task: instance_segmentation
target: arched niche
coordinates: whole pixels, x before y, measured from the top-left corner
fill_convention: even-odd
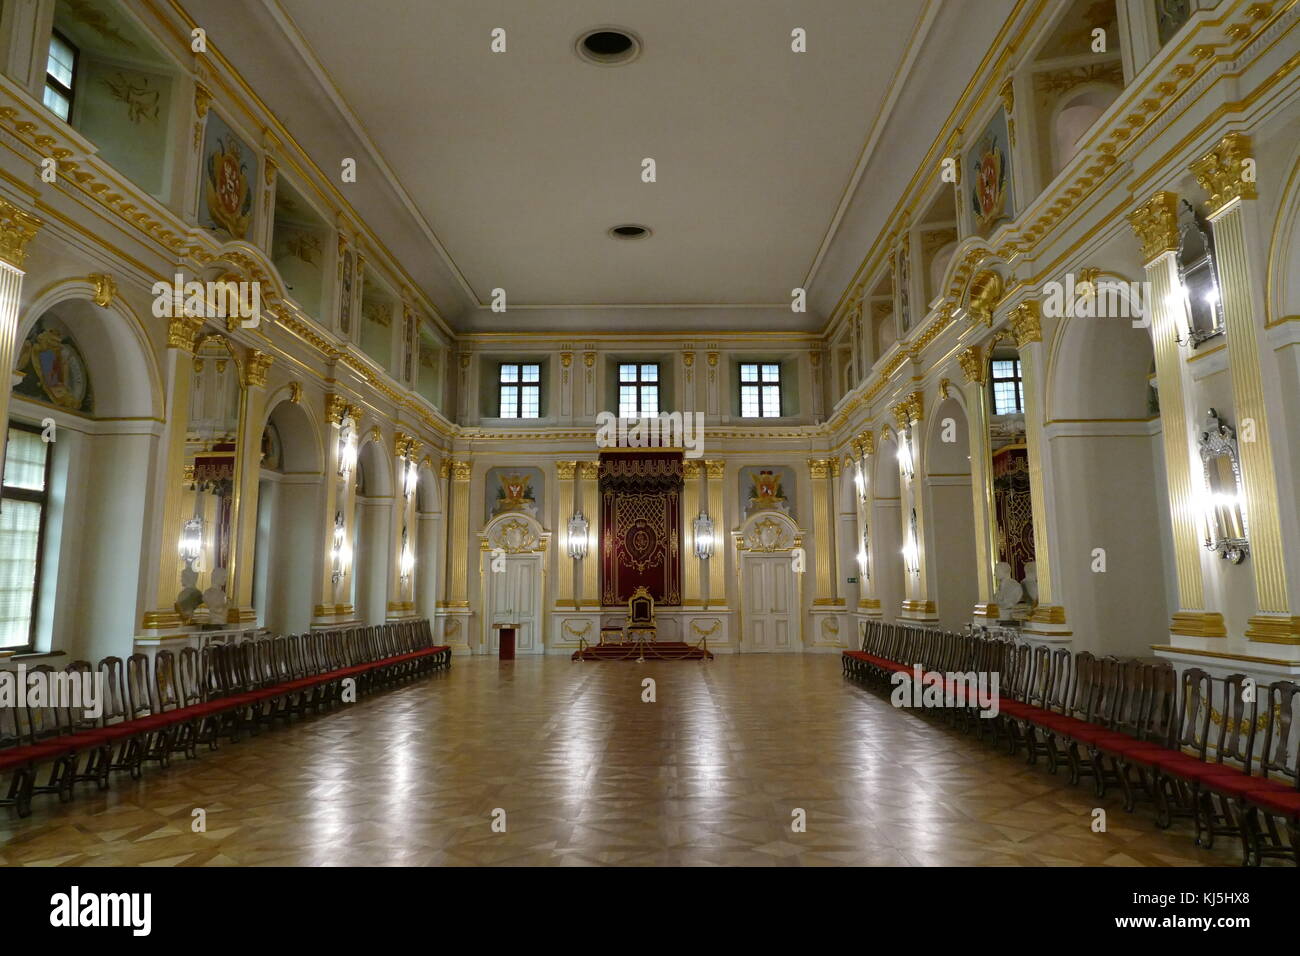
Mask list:
[[[262,465],[260,471],[254,573],[254,606],[261,624],[276,633],[302,632],[309,629],[314,601],[314,582],[318,580],[325,543],[320,540],[324,488],[320,424],[307,407],[277,393],[273,397],[263,432]]]
[[[420,614],[431,619],[435,616],[442,568],[442,554],[443,514],[441,484],[429,458],[420,463],[416,493],[415,540],[416,567],[415,572],[415,600]]]
[[[60,649],[74,659],[129,654],[147,597],[142,594],[144,543],[151,540],[163,490],[153,468],[164,412],[157,364],[139,317],[116,295],[103,307],[93,301],[97,286],[87,278],[62,281],[40,292],[20,316],[17,359],[22,383],[43,382],[43,387],[14,389],[10,408],[11,420],[40,428],[53,439],[43,446],[50,463],[40,547],[40,571],[35,590],[33,639],[36,650]],[[70,375],[83,377],[91,401],[72,400],[81,389],[58,386]]]
[[[1160,420],[1151,398],[1153,352],[1148,328],[1134,328],[1131,319],[1074,317],[1061,320],[1051,344],[1046,391],[1049,417],[1044,446],[1054,481],[1047,491],[1057,539],[1054,576],[1062,582],[1075,648],[1095,653],[1144,654],[1152,634],[1166,631],[1173,603],[1174,576]],[[1105,573],[1097,571],[1099,558],[1104,561]]]
[[[1050,151],[1052,166],[1050,171],[1052,179],[1063,170],[1074,157],[1082,145],[1082,139],[1123,91],[1118,86],[1102,83],[1091,83],[1076,87],[1060,98],[1052,107],[1049,126]]]
[[[357,455],[355,508],[353,522],[352,600],[357,618],[370,625],[382,624],[387,616],[389,575],[396,569],[390,569],[392,544],[394,479],[392,458],[385,453],[385,445],[377,432],[373,431],[362,439]]]
[[[869,553],[870,574],[883,617],[886,621],[898,619],[905,594],[905,573],[902,556],[903,538],[903,522],[897,438],[888,426],[878,435],[871,464],[872,476],[870,523],[871,545]]]
[[[971,482],[971,445],[967,412],[959,392],[954,390],[930,411],[925,440],[923,485],[927,518],[924,531],[930,589],[935,598],[941,626],[956,631],[968,621],[979,598],[975,523]]]

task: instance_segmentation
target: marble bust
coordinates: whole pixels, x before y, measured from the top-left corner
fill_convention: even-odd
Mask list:
[[[995,585],[994,602],[1001,610],[1005,611],[1022,603],[1024,599],[1024,590],[1021,584],[1013,578],[1010,564],[1006,562],[998,562],[995,567]]]
[[[1024,594],[1024,598],[1031,606],[1037,606],[1038,602],[1038,585],[1036,567],[1036,562],[1027,562],[1024,568],[1025,576],[1021,582]]]

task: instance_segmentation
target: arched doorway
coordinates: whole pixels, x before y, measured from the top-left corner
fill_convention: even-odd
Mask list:
[[[972,499],[969,429],[965,408],[955,395],[941,401],[931,414],[926,438],[924,488],[926,499],[925,545],[931,592],[935,597],[941,627],[956,631],[969,620],[978,597],[977,557]]]
[[[514,624],[517,654],[541,654],[545,652],[542,621],[545,557],[550,535],[531,514],[509,511],[492,519],[478,536],[485,547],[481,552],[484,602],[484,616],[480,647],[483,653],[494,655],[498,652],[500,633],[493,624]]]
[[[740,576],[742,638],[739,649],[746,653],[799,652],[803,650],[802,631],[802,575],[812,570],[806,563],[812,560],[802,550],[803,533],[786,514],[776,511],[757,511],[749,516],[734,535]]]
[[[323,484],[321,448],[317,426],[303,406],[287,398],[274,404],[263,432],[259,486],[254,582],[254,606],[258,615],[258,623],[276,633],[304,632],[310,627],[313,605],[313,584],[324,545],[319,539]]]

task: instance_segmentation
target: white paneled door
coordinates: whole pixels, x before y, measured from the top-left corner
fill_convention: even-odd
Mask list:
[[[542,556],[537,554],[505,555],[502,571],[492,571],[490,555],[487,567],[489,605],[488,616],[487,649],[492,656],[498,653],[499,632],[490,625],[497,623],[516,623],[516,654],[541,654],[544,650],[540,626],[541,618],[541,590]]]
[[[764,556],[746,555],[742,569],[745,596],[744,611],[744,639],[742,650],[746,652],[787,652],[799,650],[797,618],[796,584],[790,556],[782,553]]]

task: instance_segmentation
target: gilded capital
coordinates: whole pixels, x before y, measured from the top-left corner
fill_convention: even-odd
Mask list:
[[[396,458],[406,458],[412,455],[414,446],[416,442],[415,438],[402,431],[395,431],[394,436],[394,453]]]
[[[574,480],[576,470],[577,462],[570,460],[566,461],[562,460],[556,462],[557,478],[563,481],[570,481]]]
[[[274,360],[274,356],[253,348],[249,352],[244,365],[244,385],[255,387],[265,387],[267,380],[267,372]]]
[[[1159,191],[1128,216],[1128,220],[1139,242],[1144,263],[1149,263],[1165,253],[1176,250],[1179,246],[1179,235],[1177,219],[1177,194],[1167,191]]]
[[[599,461],[581,461],[577,463],[579,477],[584,480],[594,480],[598,477],[600,464]]]
[[[693,368],[695,357],[695,352],[691,351],[683,351],[682,356],[683,362],[686,368]]]
[[[573,353],[569,351],[562,351],[560,354],[561,366],[566,369],[571,367],[573,355]]]
[[[720,479],[723,477],[725,468],[725,461],[721,460],[705,460],[706,476],[709,481]]]
[[[472,462],[457,460],[452,462],[452,475],[454,480],[458,482],[469,482],[472,469]]]
[[[1228,134],[1205,156],[1191,164],[1190,168],[1198,183],[1208,196],[1208,211],[1211,216],[1215,214],[1236,199],[1254,199],[1257,195],[1254,166],[1249,135],[1238,132]]]
[[[200,83],[196,83],[194,101],[196,114],[201,120],[206,116],[213,100],[213,95],[207,87]]]
[[[584,366],[591,369],[595,363],[597,353],[593,351],[585,351],[583,356]]]
[[[961,352],[958,358],[960,366],[967,381],[982,386],[986,384],[988,369],[984,357],[983,349],[977,345],[972,345]]]
[[[341,425],[348,413],[347,401],[341,396],[327,392],[326,399],[326,420],[333,424]]]
[[[901,430],[913,423],[922,420],[924,413],[923,394],[919,391],[915,391],[900,402],[891,407],[897,426]]]
[[[183,315],[178,315],[168,319],[168,348],[179,348],[191,353],[195,351],[199,331],[202,325],[202,321]]]
[[[813,479],[824,479],[830,476],[829,459],[820,459],[814,458],[808,460],[808,464],[810,475]]]
[[[1005,287],[1001,274],[991,269],[976,272],[969,285],[966,309],[971,317],[980,321],[987,326],[991,326],[994,311],[1001,300]]]
[[[40,219],[26,212],[4,199],[0,199],[0,260],[18,269],[23,267],[26,257],[27,246],[43,223]]]
[[[1009,317],[1018,346],[1023,347],[1028,344],[1042,341],[1041,318],[1041,304],[1036,300],[1026,300],[1012,310]]]
[[[859,435],[859,440],[861,447],[863,456],[870,456],[875,454],[875,440],[873,431],[868,430]]]
[[[685,459],[683,462],[683,470],[684,478],[688,480],[697,480],[700,476],[702,472],[702,467],[700,461],[693,459]]]

